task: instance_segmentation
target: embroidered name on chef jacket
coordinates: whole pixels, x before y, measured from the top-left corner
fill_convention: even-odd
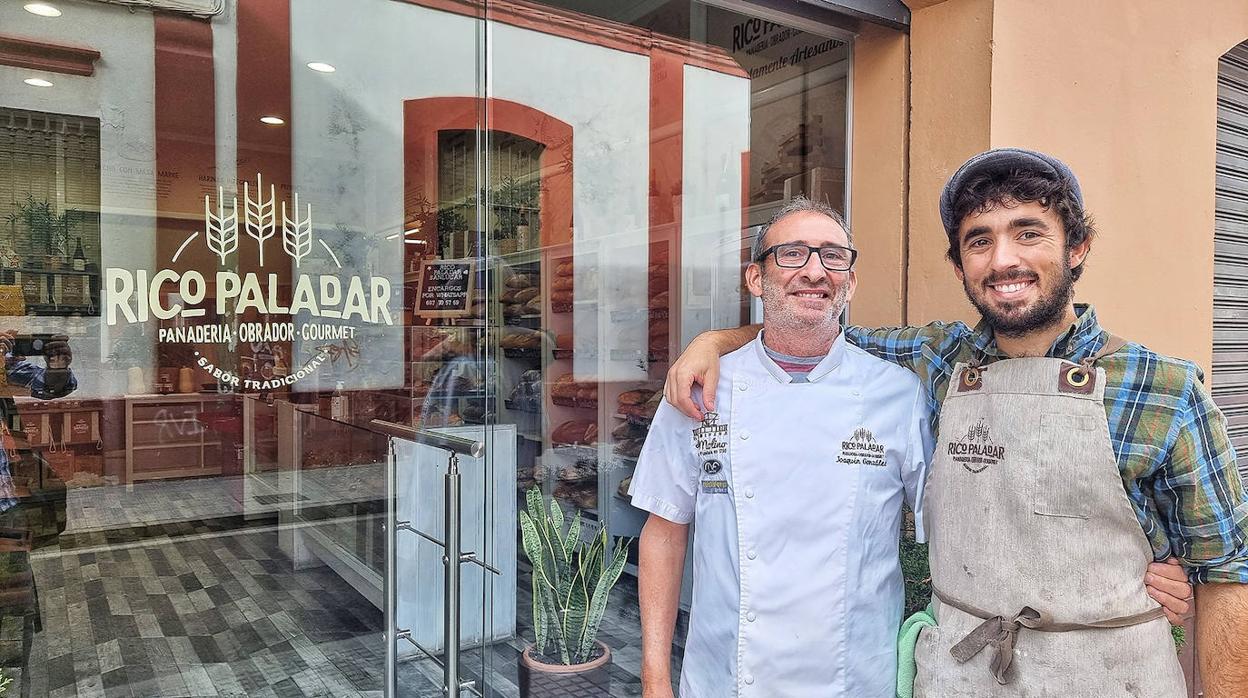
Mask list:
[[[863,427],[858,427],[848,439],[841,442],[841,453],[837,459],[838,463],[849,465],[861,465],[877,467],[885,467],[887,463],[885,457],[885,445],[877,441],[871,431]]]

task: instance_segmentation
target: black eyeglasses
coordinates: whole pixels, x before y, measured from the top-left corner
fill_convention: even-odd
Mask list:
[[[835,245],[816,247],[798,243],[787,243],[772,246],[761,253],[755,261],[761,264],[768,255],[774,254],[777,265],[786,268],[800,268],[806,265],[812,253],[817,252],[822,266],[829,271],[850,271],[855,263],[858,252],[851,248]]]

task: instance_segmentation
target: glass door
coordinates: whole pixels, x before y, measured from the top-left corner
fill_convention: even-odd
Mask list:
[[[488,2],[481,187],[478,234],[487,238],[486,313],[492,339],[486,353],[491,374],[489,424],[515,429],[514,461],[494,460],[492,468],[514,473],[515,529],[500,531],[501,540],[517,542],[514,596],[494,595],[493,606],[515,605],[514,634],[488,655],[488,685],[500,695],[636,696],[642,685],[637,541],[650,513],[633,505],[629,490],[671,360],[699,331],[750,323],[751,304],[742,279],[755,233],[787,201],[801,195],[843,211],[847,200],[848,112],[851,37],[809,20],[735,2],[618,3],[575,0],[518,3]],[[671,678],[678,684],[691,600],[691,574],[687,565],[671,660]]]
[[[483,6],[470,2],[371,0],[174,1],[133,4],[53,1],[0,4],[0,22],[22,55],[0,66],[0,347],[6,369],[0,378],[0,691],[8,695],[427,695],[441,690],[441,672],[409,639],[441,658],[447,654],[441,553],[410,527],[442,541],[457,532],[462,563],[460,625],[462,676],[482,688],[483,647],[514,632],[515,602],[491,605],[501,578],[472,560],[515,575],[514,541],[491,530],[501,520],[514,535],[514,479],[497,464],[514,461],[514,427],[486,429],[493,374],[485,299],[495,274],[482,217]],[[443,523],[444,452],[390,444],[373,420],[469,435],[487,442],[489,458],[462,458],[462,515],[450,530]],[[390,519],[407,522],[397,555],[389,555]]]

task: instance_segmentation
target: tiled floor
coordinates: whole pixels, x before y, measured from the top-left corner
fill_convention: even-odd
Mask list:
[[[167,483],[148,494],[176,500],[179,492],[202,494],[181,499],[183,514],[217,512],[216,518],[160,523],[142,511],[157,512],[151,501],[124,514],[130,492],[95,493],[93,500],[79,499],[79,517],[119,505],[124,511],[109,514],[113,529],[79,518],[54,545],[36,550],[30,560],[38,595],[39,615],[14,613],[21,604],[0,602],[0,665],[16,680],[6,695],[57,696],[379,696],[384,669],[383,618],[376,608],[324,566],[296,571],[279,548],[273,518],[244,518],[207,493],[230,483]],[[602,625],[601,639],[613,649],[613,696],[639,696],[640,633],[635,582],[626,575],[616,589]],[[516,659],[525,642],[520,638],[466,651],[461,659],[466,679],[487,678],[487,695],[518,697]],[[441,670],[428,660],[410,659],[399,664],[400,695],[439,697]],[[528,576],[522,568],[518,582],[519,638],[530,637]],[[270,507],[290,506],[285,498],[277,498]]]
[[[31,696],[225,696],[380,695],[384,651],[380,634],[382,619],[379,611],[324,567],[295,572],[277,546],[277,534],[271,530],[244,531],[187,536],[173,541],[86,552],[38,552],[32,557],[43,629],[33,633],[26,672],[8,670]]]
[[[131,485],[117,485],[68,489],[66,496],[67,534],[186,522],[202,522],[227,517],[264,515],[291,505],[290,485],[283,486],[275,472],[246,476],[231,476],[142,482]],[[384,493],[374,490],[384,486],[384,464],[365,464],[303,471],[300,486],[300,505],[305,506],[330,505],[377,498]]]

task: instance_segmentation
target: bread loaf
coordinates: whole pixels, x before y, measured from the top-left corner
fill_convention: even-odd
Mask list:
[[[581,444],[586,445],[594,445],[597,440],[597,424],[588,420],[569,420],[556,427],[551,435],[551,441],[556,444],[565,445]]]
[[[535,275],[527,274],[514,274],[505,281],[505,287],[516,289],[523,289],[528,287],[537,286],[538,280]]]
[[[654,392],[653,390],[641,389],[626,391],[621,393],[618,399],[618,404],[623,405],[628,405],[641,404],[650,399]]]

